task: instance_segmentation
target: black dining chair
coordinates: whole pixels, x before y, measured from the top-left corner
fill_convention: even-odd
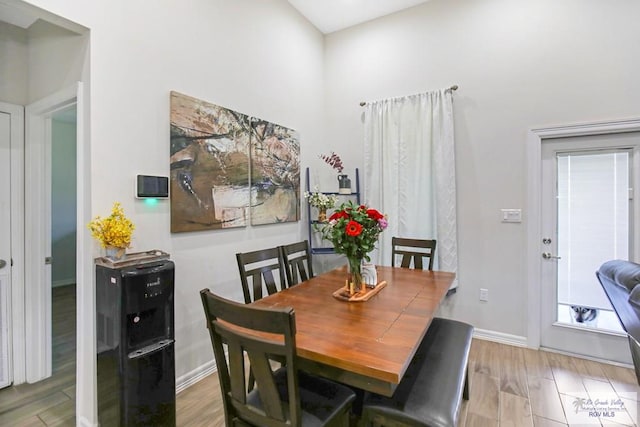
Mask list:
[[[237,253],[236,255],[245,302],[248,304],[265,296],[264,291],[269,295],[273,294],[286,288],[287,275],[282,256],[281,249],[277,247],[266,249],[243,253]]]
[[[311,254],[308,242],[309,241],[305,240],[303,241],[281,246],[281,249],[284,263],[286,268],[287,282],[289,287],[305,281],[314,276],[313,271]]]
[[[238,303],[220,297],[205,289],[200,292],[215,357],[227,426],[270,426],[274,427],[297,426],[349,426],[349,413],[356,395],[349,388],[332,381],[310,375],[298,370],[295,333],[296,329],[294,309],[290,308],[267,309]],[[257,386],[249,392],[245,387],[245,352],[250,362]],[[276,357],[287,360],[283,366],[274,368],[272,361]]]
[[[413,261],[413,268],[418,269],[424,269],[424,258],[428,259],[427,269],[432,271],[433,267],[434,258],[436,247],[436,240],[415,239],[396,237],[392,237],[392,255],[391,266],[395,267],[397,257],[401,256],[400,267],[407,268],[411,268]]]
[[[282,255],[282,251],[280,247],[259,250],[243,253],[237,253],[236,255],[244,298],[246,305],[262,298],[265,294],[270,295],[286,288],[287,273]],[[250,369],[250,373],[248,383],[248,390],[251,391],[255,385],[253,369]],[[283,359],[280,363],[284,363]]]

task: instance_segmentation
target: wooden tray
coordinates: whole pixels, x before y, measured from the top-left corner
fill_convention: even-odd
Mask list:
[[[124,257],[120,260],[112,260],[106,257],[100,257],[95,259],[96,264],[110,268],[118,268],[162,260],[169,259],[169,254],[160,250],[150,250],[150,251],[131,253],[126,253]]]
[[[352,295],[349,294],[349,289],[346,287],[342,287],[334,292],[333,295],[336,299],[343,301],[354,302],[363,302],[369,300],[372,296],[376,295],[379,291],[387,285],[387,281],[380,281],[376,286],[372,288],[366,287],[364,291],[357,292]]]

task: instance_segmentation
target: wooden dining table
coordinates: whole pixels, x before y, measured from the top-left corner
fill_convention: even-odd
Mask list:
[[[386,281],[387,285],[367,301],[349,302],[334,298],[333,293],[345,284],[347,273],[346,267],[335,269],[251,303],[261,307],[293,307],[296,318],[296,346],[300,369],[362,389],[384,395],[391,396],[399,383],[455,277],[455,273],[380,266],[376,266],[378,281]]]

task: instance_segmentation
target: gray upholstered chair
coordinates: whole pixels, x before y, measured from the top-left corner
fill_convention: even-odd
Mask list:
[[[638,384],[640,383],[640,285],[640,264],[622,260],[613,260],[604,263],[598,270],[596,274],[622,325],[628,336],[629,344]]]

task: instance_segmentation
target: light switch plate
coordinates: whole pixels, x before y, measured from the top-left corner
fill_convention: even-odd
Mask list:
[[[518,223],[522,222],[522,214],[521,209],[501,209],[501,214],[502,222]]]

